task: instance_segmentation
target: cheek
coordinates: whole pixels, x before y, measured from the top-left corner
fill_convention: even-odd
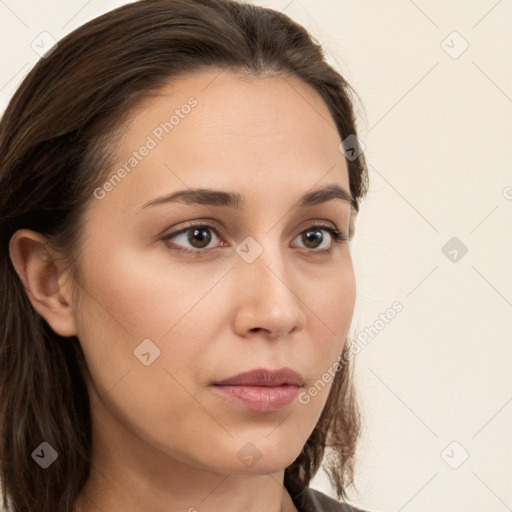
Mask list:
[[[217,265],[192,266],[174,262],[162,251],[156,255],[142,252],[138,253],[127,248],[116,252],[110,250],[108,255],[101,257],[101,266],[88,263],[84,269],[86,294],[101,311],[89,311],[88,315],[92,314],[99,317],[97,321],[108,329],[120,330],[136,339],[152,338],[159,339],[170,333],[178,323],[193,311],[225,271]],[[82,315],[84,322],[88,322],[88,317]],[[93,262],[93,258],[88,259]]]
[[[184,446],[196,446],[200,453],[211,449],[202,438],[198,439],[197,430],[216,432],[217,425],[196,399],[203,381],[206,365],[200,349],[209,341],[205,326],[215,318],[215,294],[206,295],[220,277],[210,272],[207,278],[191,271],[181,273],[176,266],[169,266],[166,270],[159,266],[149,267],[148,262],[125,256],[118,258],[109,255],[101,260],[101,267],[88,264],[83,273],[86,277],[84,297],[78,317],[78,334],[92,379],[91,407],[96,408],[94,416],[101,422],[112,416],[121,424],[155,446],[178,451]],[[147,352],[149,356],[150,365],[142,362]]]
[[[210,354],[209,347],[222,348],[214,343],[222,338],[233,339],[233,332],[227,332],[239,305],[237,300],[239,284],[229,272],[233,262],[175,263],[164,251],[139,253],[124,248],[116,252],[111,249],[101,257],[101,266],[93,264],[100,258],[87,258],[84,270],[86,302],[80,314],[79,338],[86,344],[92,358],[112,360],[119,367],[130,367],[134,361],[134,351],[146,339],[152,340],[161,351],[161,357],[154,361],[159,364],[166,362],[174,369],[187,366],[191,358],[200,358],[200,351]],[[305,316],[304,332],[296,337],[298,350],[309,357],[317,370],[330,365],[341,352],[352,318],[355,300],[355,276],[350,258],[345,255],[333,264],[324,266],[307,263],[296,264],[296,272],[289,274],[289,286],[297,296],[297,302]],[[222,344],[223,352],[228,348]],[[249,296],[243,296],[250,303]],[[262,290],[254,293],[266,293]]]
[[[130,371],[129,380],[136,379],[140,370],[146,377],[152,375],[150,380],[142,378],[139,387],[140,391],[149,394],[153,390],[168,389],[171,374],[190,389],[200,381],[205,350],[212,345],[212,338],[219,337],[214,328],[227,325],[227,302],[218,300],[219,296],[230,297],[226,290],[227,280],[223,282],[222,277],[229,270],[229,266],[222,267],[213,264],[209,266],[174,264],[160,258],[155,262],[150,255],[110,250],[101,259],[101,266],[94,264],[95,259],[89,256],[83,266],[84,281],[83,286],[84,298],[77,313],[78,335],[91,373],[99,392],[106,392]],[[224,315],[219,314],[221,307]]]
[[[318,419],[324,406],[333,383],[334,378],[340,369],[339,362],[352,320],[356,297],[356,286],[355,277],[352,265],[347,263],[331,273],[331,278],[323,281],[311,303],[314,304],[313,313],[309,313],[310,335],[315,344],[310,349],[308,360],[314,370],[314,375],[299,397],[299,402],[310,409],[310,413]]]
[[[346,262],[329,268],[297,266],[288,283],[297,295],[298,304],[305,316],[303,331],[297,334],[290,365],[306,372],[308,386],[305,390],[308,401],[298,401],[289,418],[276,429],[275,422],[261,425],[248,423],[246,416],[228,407],[219,407],[203,384],[214,376],[214,369],[231,369],[234,351],[245,360],[236,362],[249,367],[253,362],[246,347],[234,346],[236,339],[230,326],[239,304],[236,298],[240,284],[229,271],[233,264],[173,264],[166,258],[131,254],[126,250],[101,257],[101,267],[89,263],[85,271],[87,293],[80,314],[79,335],[94,384],[99,396],[92,404],[98,422],[107,422],[111,415],[121,424],[161,451],[171,453],[183,461],[198,464],[224,465],[232,471],[239,462],[236,454],[248,441],[257,446],[269,463],[288,464],[294,460],[319,419],[332,384],[323,377],[339,357],[351,321],[355,298],[355,281],[351,265]],[[154,340],[161,352],[147,367],[133,354],[144,338]],[[251,308],[251,296],[247,294],[242,303]],[[255,349],[259,358],[263,353],[262,344]]]
[[[315,321],[321,323],[324,327],[317,327],[329,338],[323,352],[329,353],[331,358],[340,354],[353,317],[356,297],[356,283],[352,265],[350,261],[332,271],[329,276],[319,280],[317,285],[318,291],[311,300],[314,305],[312,309],[315,315]]]

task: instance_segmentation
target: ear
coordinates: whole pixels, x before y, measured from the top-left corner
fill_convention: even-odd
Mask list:
[[[59,272],[56,260],[47,246],[47,239],[39,233],[28,229],[20,229],[10,238],[9,249],[10,257],[13,265],[24,286],[30,301],[35,310],[43,317],[54,331],[61,336],[68,337],[76,335],[77,331],[71,300],[71,289],[69,284],[70,280],[67,274]]]

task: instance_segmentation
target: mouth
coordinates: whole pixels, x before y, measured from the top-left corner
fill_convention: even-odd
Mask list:
[[[283,385],[279,386],[214,386],[214,390],[233,402],[255,412],[263,412],[265,413],[278,411],[291,403],[296,397],[300,388],[292,385]]]
[[[239,374],[221,381],[213,383],[212,388],[214,392],[235,404],[256,412],[272,412],[280,410],[293,402],[298,394],[300,388],[305,386],[304,380],[301,375],[288,368],[277,370],[270,370],[262,368]]]
[[[304,386],[304,379],[300,374],[288,368],[282,368],[278,370],[274,370],[263,368],[259,368],[238,374],[223,380],[212,383],[215,385],[230,385],[253,386],[269,386],[292,385],[300,387]]]

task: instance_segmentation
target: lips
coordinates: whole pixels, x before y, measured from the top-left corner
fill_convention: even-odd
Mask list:
[[[263,368],[259,368],[247,372],[241,373],[221,381],[213,383],[216,385],[248,386],[272,386],[291,385],[300,387],[304,387],[304,380],[300,374],[288,368],[284,368],[277,370],[272,370]]]
[[[277,411],[292,403],[299,391],[305,384],[301,375],[288,368],[283,368],[279,370],[257,369],[236,375],[227,379],[214,383],[212,387],[215,393],[235,404],[255,412],[266,413]]]

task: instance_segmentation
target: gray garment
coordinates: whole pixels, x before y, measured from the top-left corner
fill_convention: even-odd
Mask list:
[[[367,512],[344,503],[340,503],[329,496],[315,489],[296,483],[285,485],[295,505],[299,512]]]

